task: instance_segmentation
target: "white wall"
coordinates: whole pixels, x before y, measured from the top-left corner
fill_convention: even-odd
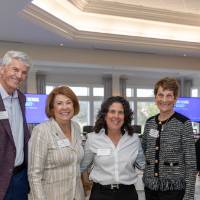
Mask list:
[[[169,56],[149,54],[142,54],[125,52],[115,51],[109,51],[86,49],[73,49],[61,47],[44,46],[12,43],[0,43],[0,56],[2,57],[5,52],[12,49],[24,51],[28,53],[32,59],[34,64],[33,71],[29,78],[28,90],[31,92],[35,91],[35,73],[38,71],[47,75],[47,82],[57,83],[60,82],[61,84],[69,82],[73,84],[77,84],[86,82],[89,84],[102,83],[102,77],[103,77],[109,74],[118,74],[127,77],[127,85],[148,86],[152,85],[159,79],[164,76],[185,77],[194,78],[194,85],[200,88],[199,78],[200,80],[200,58]]]

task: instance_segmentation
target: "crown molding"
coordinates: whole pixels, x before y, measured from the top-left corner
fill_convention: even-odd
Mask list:
[[[191,25],[200,26],[200,15],[197,14],[187,13],[172,11],[164,9],[153,8],[122,3],[103,0],[68,0],[75,6],[82,11],[86,12],[102,14],[118,16],[125,17],[142,19],[147,20],[159,21],[164,22],[179,24]]]
[[[186,42],[171,40],[148,38],[133,36],[128,36],[112,34],[100,33],[94,32],[82,31],[78,30],[70,25],[60,20],[47,12],[32,4],[31,4],[23,10],[21,14],[25,17],[28,18],[35,23],[39,24],[51,31],[58,34],[63,37],[69,40],[73,40],[77,42],[89,42],[95,45],[97,44],[106,45],[119,45],[122,47],[136,48],[137,47],[144,47],[150,49],[174,49],[179,50],[200,51],[200,43]]]
[[[75,34],[76,34],[76,29],[70,25],[58,19],[49,13],[38,7],[33,4],[30,4],[18,14],[22,15],[21,16],[26,18],[34,23],[38,24],[50,31],[58,34],[64,37],[64,38],[72,40],[73,39]]]
[[[82,11],[84,10],[87,5],[88,5],[90,1],[88,0],[69,0],[69,2],[70,2],[75,6]]]

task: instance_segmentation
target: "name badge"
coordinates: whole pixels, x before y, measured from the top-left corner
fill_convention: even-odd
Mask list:
[[[151,137],[158,138],[159,134],[158,130],[154,129],[150,129],[150,133],[149,134]]]
[[[6,111],[0,111],[0,120],[7,119],[8,119],[8,112]]]
[[[111,154],[111,149],[107,148],[109,149],[103,149],[99,148],[101,149],[97,149],[97,155],[100,156],[106,156]]]
[[[66,147],[71,145],[70,144],[70,143],[68,139],[61,139],[63,140],[58,140],[57,143],[60,148]]]

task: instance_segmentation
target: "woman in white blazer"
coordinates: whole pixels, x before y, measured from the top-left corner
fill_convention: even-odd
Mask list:
[[[46,113],[49,118],[48,121],[42,123],[34,128],[32,134],[29,144],[28,176],[30,185],[30,189],[29,200],[84,200],[84,194],[80,174],[80,162],[83,157],[83,150],[81,144],[80,128],[78,124],[70,119],[75,115],[79,113],[79,103],[77,98],[73,91],[68,86],[61,86],[54,89],[47,98],[46,107]]]

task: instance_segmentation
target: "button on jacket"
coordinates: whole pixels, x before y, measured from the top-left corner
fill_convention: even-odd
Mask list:
[[[34,200],[84,200],[84,195],[82,185],[80,177],[80,162],[83,157],[83,150],[81,146],[80,128],[78,124],[72,121],[71,120],[72,136],[72,142],[67,144],[65,135],[64,134],[57,123],[53,118],[39,125],[34,128],[32,134],[29,144],[29,159],[28,172],[31,191],[30,192],[29,199]]]
[[[137,134],[133,134],[133,136],[131,136],[126,132],[121,138],[117,146],[114,145],[110,139],[105,133],[105,129],[101,129],[101,130],[98,134],[94,133],[89,133],[88,138],[85,145],[85,154],[83,162],[81,164],[81,168],[82,172],[85,169],[93,162],[92,170],[89,178],[93,181],[105,185],[119,183],[127,185],[134,184],[137,182],[137,175],[135,171],[135,166],[141,169],[144,169],[145,162],[143,152],[141,146],[140,140]]]

